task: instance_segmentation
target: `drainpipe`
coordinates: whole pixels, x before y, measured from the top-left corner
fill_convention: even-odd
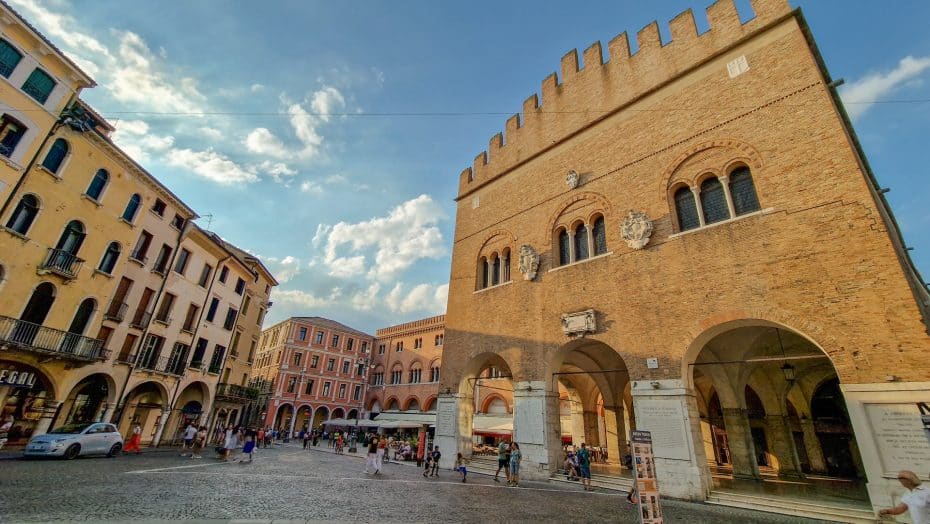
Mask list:
[[[43,139],[39,147],[29,161],[22,174],[17,180],[8,196],[0,207],[0,216],[3,216],[15,196],[24,183],[31,169],[33,168],[38,157],[44,149],[50,138],[70,119],[74,119],[73,115],[68,112],[77,97],[77,93],[72,93],[61,115]]]

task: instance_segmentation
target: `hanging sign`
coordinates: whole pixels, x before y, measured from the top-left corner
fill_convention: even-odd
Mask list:
[[[640,514],[640,523],[645,524],[663,524],[655,468],[654,456],[652,446],[651,432],[634,430],[631,435],[635,465],[635,478]]]
[[[930,403],[924,402],[918,402],[917,405],[921,415],[921,420],[923,427],[925,435],[930,442]]]
[[[36,381],[35,372],[19,371],[11,369],[2,369],[0,372],[0,386],[22,387],[31,388],[35,385]]]

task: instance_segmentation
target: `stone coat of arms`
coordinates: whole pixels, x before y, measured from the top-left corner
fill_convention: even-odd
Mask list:
[[[533,280],[537,274],[539,263],[539,255],[531,245],[521,245],[519,253],[519,269],[523,275],[525,280]]]
[[[566,178],[566,184],[570,190],[576,189],[579,185],[580,181],[580,176],[576,171],[572,170],[567,173]]]
[[[626,216],[621,225],[621,235],[627,242],[630,247],[636,250],[644,248],[649,242],[653,229],[653,224],[646,214],[638,211],[630,210],[629,214]]]

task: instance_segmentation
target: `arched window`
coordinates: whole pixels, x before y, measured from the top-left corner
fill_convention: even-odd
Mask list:
[[[98,201],[109,179],[108,172],[104,169],[99,169],[93,178],[86,192],[87,196]]]
[[[479,273],[478,278],[478,289],[483,289],[488,287],[489,283],[489,265],[486,257],[482,257],[480,260],[478,269]]]
[[[749,168],[744,166],[736,169],[730,174],[729,181],[729,187],[734,207],[734,211],[737,216],[760,210],[760,205],[758,200]]]
[[[699,227],[700,223],[697,211],[693,193],[689,187],[681,187],[675,192],[674,197],[677,217],[680,231],[685,231]]]
[[[594,222],[593,226],[594,252],[595,256],[604,254],[607,252],[605,220],[603,216],[599,216]]]
[[[500,284],[501,261],[500,256],[493,256],[492,268],[491,283],[492,286]]]
[[[103,272],[111,275],[119,257],[121,250],[120,244],[117,242],[111,242],[108,246],[101,261],[98,269]]]
[[[0,74],[4,77],[9,78],[13,71],[21,60],[23,55],[18,50],[5,40],[0,39]]]
[[[730,218],[724,190],[723,186],[717,177],[710,177],[702,182],[700,195],[702,207],[706,224],[710,224]]]
[[[50,148],[45,158],[42,163],[43,167],[53,173],[57,174],[61,166],[69,151],[69,144],[63,139],[58,137]]]
[[[133,194],[128,202],[124,212],[122,216],[123,219],[131,223],[134,219],[136,215],[141,202],[141,198],[139,194]]]
[[[571,259],[570,256],[570,241],[569,236],[566,230],[562,229],[559,233],[559,265],[564,265],[570,263]]]
[[[34,220],[38,212],[39,206],[38,199],[33,195],[26,194],[22,197],[6,225],[6,227],[22,235],[26,235]]]
[[[80,248],[86,235],[84,225],[80,221],[74,220],[68,223],[63,232],[55,248],[64,251],[76,256]]]
[[[510,249],[504,249],[502,254],[502,258],[501,279],[502,282],[509,282],[511,278],[510,277]]]
[[[575,255],[575,261],[583,260],[589,257],[589,249],[587,235],[587,228],[583,223],[576,228],[574,233]]]

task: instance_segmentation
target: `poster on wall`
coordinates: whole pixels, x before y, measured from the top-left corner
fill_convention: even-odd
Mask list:
[[[921,416],[921,420],[923,427],[925,436],[927,437],[928,441],[930,441],[930,403],[921,402],[917,404]]]
[[[640,514],[640,523],[645,524],[664,524],[660,504],[655,468],[654,455],[652,447],[652,441],[651,432],[633,430],[631,434],[631,439],[635,464],[635,478]]]

